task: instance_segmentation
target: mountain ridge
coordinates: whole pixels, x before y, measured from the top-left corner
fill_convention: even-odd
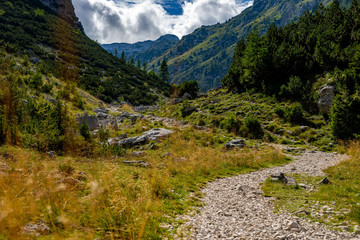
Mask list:
[[[202,27],[197,29],[192,33],[183,37],[180,41],[161,56],[153,60],[151,64],[157,64],[161,59],[165,58],[168,60],[169,68],[172,78],[172,83],[178,84],[184,81],[197,80],[201,89],[204,91],[220,86],[221,78],[225,76],[232,59],[236,44],[241,38],[245,38],[249,32],[256,27],[261,34],[265,33],[268,27],[272,24],[279,26],[283,26],[290,22],[297,20],[302,13],[315,10],[322,1],[326,5],[330,0],[294,0],[290,1],[280,0],[273,0],[269,1],[261,0],[255,0],[253,6],[246,9],[240,14],[225,22],[225,23]],[[340,1],[345,4],[349,4],[349,1]]]
[[[167,34],[160,37],[154,41],[150,40],[133,43],[121,43],[101,44],[102,47],[110,53],[115,54],[115,49],[117,50],[119,57],[122,52],[129,58],[132,57],[136,60],[140,60],[142,62],[149,62],[155,58],[160,56],[178,42],[179,38],[176,36],[171,34]]]

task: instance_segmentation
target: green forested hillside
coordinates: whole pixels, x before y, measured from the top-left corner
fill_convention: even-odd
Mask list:
[[[95,42],[89,39],[78,25],[66,21],[50,9],[46,7],[38,0],[32,0],[26,1],[16,0],[14,1],[0,1],[0,45],[5,48],[7,52],[21,56],[26,56],[33,60],[42,73],[47,74],[52,74],[57,77],[70,84],[80,86],[94,95],[107,102],[114,100],[123,100],[131,102],[133,104],[152,104],[158,97],[150,92],[150,88],[158,89],[160,93],[168,94],[168,85],[154,74],[150,74],[135,67],[122,62],[104,50]]]
[[[239,42],[236,49],[233,61],[227,75],[223,80],[223,84],[233,91],[238,92],[248,91],[262,92],[268,95],[275,95],[279,97],[305,103],[306,108],[311,111],[315,110],[314,106],[317,99],[316,93],[320,86],[319,81],[322,77],[331,85],[336,86],[337,97],[330,116],[332,129],[334,136],[343,139],[353,137],[360,133],[359,125],[360,103],[359,97],[360,83],[360,8],[359,1],[354,1],[348,10],[340,8],[339,1],[334,0],[329,7],[320,6],[313,14],[307,13],[302,16],[297,23],[290,24],[283,28],[272,25],[264,36],[260,36],[257,30],[252,31],[246,39]]]
[[[177,84],[189,80],[197,80],[201,89],[206,90],[219,86],[221,78],[225,76],[232,59],[236,44],[238,40],[245,37],[256,27],[261,34],[265,33],[268,27],[272,24],[279,26],[283,26],[299,18],[307,10],[314,11],[321,1],[328,5],[329,0],[322,1],[320,0],[273,0],[269,1],[261,0],[255,0],[253,6],[245,10],[239,15],[231,19],[224,23],[211,26],[204,26],[194,31],[193,33],[183,37],[180,42],[173,47],[163,56],[152,62],[155,64],[164,57],[169,60],[169,67],[172,77],[172,82]],[[342,6],[348,6],[350,1],[341,1]]]

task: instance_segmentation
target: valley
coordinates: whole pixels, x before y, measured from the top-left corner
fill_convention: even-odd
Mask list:
[[[132,44],[101,45],[88,38],[76,16],[71,0],[0,1],[0,239],[275,239],[360,239],[360,126],[360,56],[360,1],[273,1],[255,1],[253,6],[225,23],[200,28],[179,40],[176,36],[167,35],[155,41]]]

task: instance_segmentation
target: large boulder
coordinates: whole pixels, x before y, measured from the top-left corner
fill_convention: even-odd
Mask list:
[[[123,147],[132,147],[146,144],[150,141],[156,141],[167,137],[175,131],[167,129],[161,128],[159,129],[152,129],[146,132],[139,136],[128,138],[123,139],[118,141],[117,140],[116,138],[109,139],[108,142],[109,145],[114,145],[116,144]]]
[[[138,119],[142,119],[144,116],[140,114],[131,114],[127,112],[125,112],[121,113],[118,117],[118,119],[121,123],[122,122],[127,119],[131,120],[131,122],[135,123]]]
[[[174,98],[170,100],[169,105],[175,105],[180,103],[183,101],[179,98]]]
[[[191,100],[192,99],[192,95],[186,92],[182,97],[182,100]]]
[[[89,126],[90,130],[94,130],[98,128],[99,127],[99,123],[98,118],[94,115],[90,115],[86,112],[82,115],[78,115],[77,118],[77,122],[80,124],[87,124]]]
[[[330,113],[330,109],[332,105],[333,101],[333,100],[335,97],[335,86],[327,85],[325,85],[321,87],[319,91],[319,95],[318,106],[320,113]]]
[[[106,109],[101,107],[102,108],[95,108],[94,111],[96,113],[104,113],[106,114],[110,111]]]
[[[245,140],[241,138],[237,138],[237,139],[232,140],[225,144],[225,148],[228,149],[237,148],[241,148],[246,147],[246,145]]]

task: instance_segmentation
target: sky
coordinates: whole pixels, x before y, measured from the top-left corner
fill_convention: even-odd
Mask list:
[[[253,0],[134,0],[130,1],[124,0],[72,0],[75,8],[76,13],[83,25],[86,33],[91,39],[96,40],[100,43],[127,42],[131,43],[139,41],[154,40],[165,34],[172,34],[176,35],[180,38],[185,35],[189,34],[202,25],[210,25],[223,22],[239,14],[246,8],[252,5]]]

